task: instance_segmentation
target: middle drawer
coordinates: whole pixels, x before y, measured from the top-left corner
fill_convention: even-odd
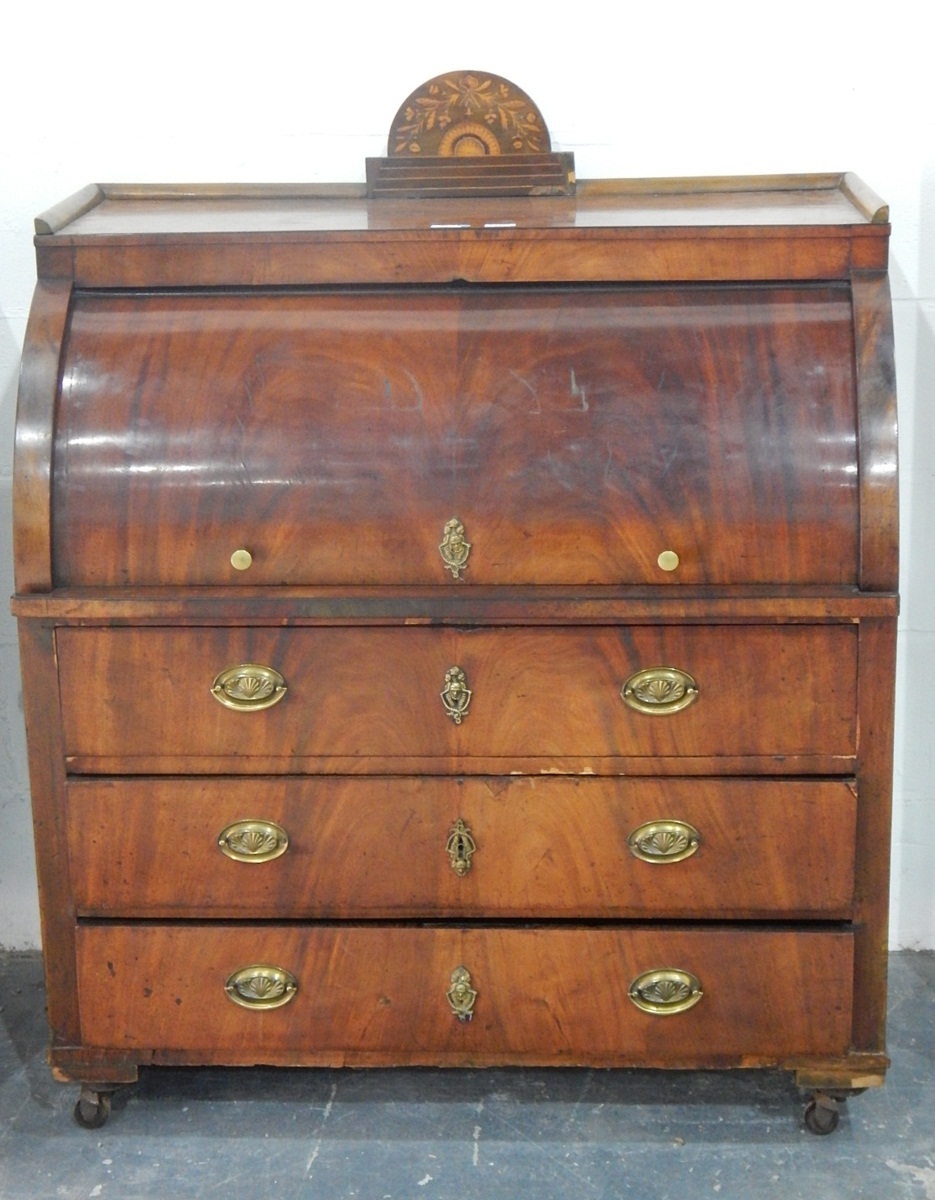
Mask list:
[[[705,771],[777,769],[799,773],[851,774],[856,746],[857,633],[853,624],[802,626],[674,626],[451,629],[412,627],[59,629],[57,644],[69,770],[87,773],[164,773],[322,770],[379,773],[494,773],[545,769],[613,771],[624,758],[699,758]],[[745,761],[725,769],[729,757]]]
[[[848,780],[642,779],[547,777],[331,777],[72,780],[66,786],[71,876],[79,915],[100,917],[373,918],[454,917],[847,918],[852,911],[856,802],[853,782]]]

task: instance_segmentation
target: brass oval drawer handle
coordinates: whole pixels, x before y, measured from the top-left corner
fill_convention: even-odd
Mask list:
[[[699,831],[688,823],[675,820],[658,820],[644,823],[632,831],[627,840],[628,849],[635,858],[648,863],[677,863],[690,857],[698,850],[701,840]]]
[[[671,1015],[686,1011],[702,1000],[703,992],[699,979],[689,972],[673,968],[664,968],[643,972],[632,981],[628,994],[633,1004],[642,1011],[654,1015]]]
[[[477,848],[471,832],[462,819],[458,818],[454,827],[450,832],[446,845],[446,849],[451,861],[451,868],[462,878],[471,868],[471,859]]]
[[[643,669],[630,676],[625,682],[621,690],[621,698],[632,710],[653,715],[667,715],[685,709],[698,698],[699,690],[693,678],[685,672],[673,667],[662,666]]]
[[[460,725],[462,721],[468,714],[469,707],[473,693],[468,687],[464,671],[458,665],[448,669],[445,676],[445,686],[440,694],[445,711],[455,724]]]
[[[258,664],[246,663],[227,668],[216,676],[211,687],[211,694],[224,706],[239,711],[255,711],[271,707],[283,699],[287,690],[284,678],[272,668]]]
[[[446,994],[447,999],[454,1015],[460,1022],[466,1022],[472,1020],[474,1004],[477,998],[477,992],[472,986],[472,982],[470,974],[464,966],[459,966],[452,973],[450,979],[450,987]]]
[[[466,541],[464,527],[458,517],[453,517],[445,524],[442,541],[438,548],[444,563],[455,579],[459,579],[461,571],[466,569],[472,544]]]
[[[289,838],[286,830],[274,822],[250,819],[238,821],[227,825],[218,836],[218,847],[227,857],[238,862],[255,863],[268,862],[285,854],[289,847]]]
[[[242,968],[230,975],[225,984],[225,992],[231,1001],[248,1009],[262,1010],[280,1007],[292,1000],[298,988],[297,978],[288,971],[280,967],[264,964],[256,964]]]

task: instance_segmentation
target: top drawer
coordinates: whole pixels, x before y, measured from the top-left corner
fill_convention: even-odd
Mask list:
[[[851,301],[846,286],[368,289],[301,293],[77,293],[63,361],[53,456],[53,571],[57,586],[141,584],[451,584],[455,575],[468,584],[767,583],[854,583],[857,575],[858,485]],[[459,521],[470,550],[464,567],[447,565],[440,550],[450,520]],[[247,550],[250,568],[235,570],[230,556]]]

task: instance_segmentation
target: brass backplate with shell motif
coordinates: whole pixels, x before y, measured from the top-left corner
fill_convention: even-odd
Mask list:
[[[264,964],[253,964],[231,974],[225,984],[225,992],[231,1001],[243,1007],[256,1010],[266,1010],[283,1006],[293,999],[298,987],[297,979],[292,973],[280,967]]]
[[[656,820],[642,824],[631,832],[627,840],[628,849],[635,858],[648,863],[677,863],[695,855],[701,840],[699,832],[693,825],[677,820]]]
[[[226,668],[215,677],[211,687],[211,693],[217,701],[226,707],[241,712],[257,711],[271,707],[283,699],[287,690],[284,678],[275,669],[259,664],[245,663]]]
[[[668,715],[685,709],[697,699],[699,694],[698,686],[689,674],[677,668],[665,666],[642,669],[629,677],[621,688],[621,699],[634,711],[651,715]]]
[[[233,822],[225,827],[218,836],[218,844],[221,851],[229,858],[237,862],[256,863],[268,862],[285,854],[289,846],[289,838],[286,830],[275,822],[251,819]]]
[[[636,1007],[647,1014],[665,1016],[684,1012],[695,1006],[702,999],[703,993],[699,979],[691,973],[677,968],[662,968],[643,972],[632,981],[628,993],[629,998]]]

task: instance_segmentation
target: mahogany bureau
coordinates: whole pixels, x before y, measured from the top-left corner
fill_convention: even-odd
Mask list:
[[[365,199],[363,187],[89,188],[37,222],[38,283],[24,351],[15,466],[16,584],[55,1074],[84,1084],[78,1118],[92,1126],[106,1118],[109,1091],[149,1064],[784,1067],[811,1096],[806,1123],[828,1131],[846,1093],[883,1082],[888,850],[897,572],[895,413],[886,208],[854,176],[581,183],[572,198]]]

